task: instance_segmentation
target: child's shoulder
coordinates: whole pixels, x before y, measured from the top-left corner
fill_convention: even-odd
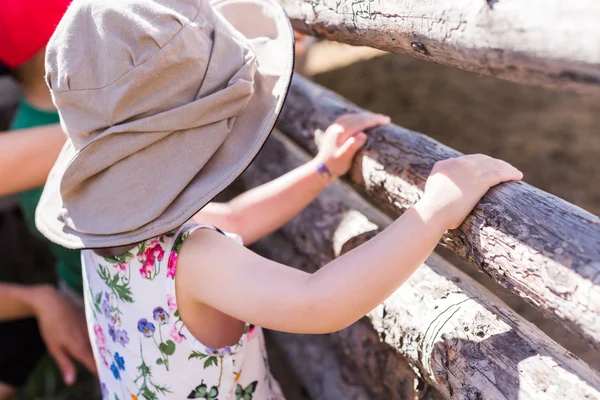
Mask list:
[[[177,229],[167,233],[162,236],[173,237],[174,239],[174,247],[176,247],[178,252],[185,240],[194,232],[201,229],[206,229],[214,231],[222,235],[230,238],[234,240],[241,245],[243,245],[243,240],[241,236],[235,233],[230,232],[226,232],[213,225],[206,224],[190,221],[189,221]]]

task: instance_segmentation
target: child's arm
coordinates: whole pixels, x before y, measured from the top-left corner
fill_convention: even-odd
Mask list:
[[[5,321],[28,317],[36,317],[43,338],[49,352],[55,360],[63,375],[66,384],[71,384],[75,382],[76,370],[73,360],[77,360],[87,367],[91,372],[95,372],[95,363],[89,342],[85,320],[83,314],[75,310],[68,300],[51,285],[42,285],[29,286],[13,284],[0,283],[0,321]]]
[[[501,182],[522,179],[522,173],[505,162],[480,155],[474,155],[444,161],[436,164],[427,182],[424,197],[382,233],[368,242],[336,259],[311,275],[265,259],[215,232],[207,230],[196,230],[183,244],[179,258],[176,282],[179,295],[194,297],[196,301],[210,306],[238,319],[276,330],[298,333],[323,333],[339,330],[354,322],[382,302],[408,278],[432,251],[445,230],[458,227],[463,220],[489,188]]]
[[[320,152],[314,160],[286,174],[279,178],[242,194],[227,203],[210,203],[192,219],[196,221],[216,226],[223,230],[239,234],[247,245],[252,243],[276,230],[296,215],[310,203],[326,185],[323,178],[317,171],[320,164],[324,163],[333,175],[338,176],[345,174],[350,167],[352,159],[356,153],[365,144],[366,136],[363,131],[376,126],[389,123],[389,117],[376,114],[366,113],[362,114],[348,114],[341,117],[326,130]]]
[[[18,192],[41,186],[44,184],[51,169],[66,139],[60,125],[55,124],[46,126],[0,133],[0,196]]]

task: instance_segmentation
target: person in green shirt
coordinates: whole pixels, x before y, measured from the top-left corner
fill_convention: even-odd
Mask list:
[[[79,294],[82,294],[82,286],[81,269],[80,252],[62,247],[48,241],[51,250],[56,260],[57,275],[62,280],[61,284]],[[25,99],[23,99],[20,104],[13,121],[11,128],[13,130],[33,127],[37,126],[50,125],[59,123],[59,116],[56,111],[45,110],[34,106]],[[20,192],[18,197],[22,212],[26,223],[31,232],[41,239],[45,239],[39,232],[35,225],[35,211],[43,190],[43,185],[26,191]]]
[[[13,120],[10,132],[0,132],[0,196],[17,193],[25,223],[34,236],[44,239],[34,225],[34,214],[47,176],[65,140],[49,90],[44,81],[44,68],[45,46],[71,0],[48,0],[42,3],[17,0],[7,0],[0,15],[0,33],[3,39],[0,45],[0,74],[9,74],[21,84],[24,94]],[[56,263],[47,267],[56,269],[59,285],[0,282],[0,400],[11,398],[19,386],[23,385],[41,355],[46,349],[52,355],[60,369],[67,384],[75,383],[76,375],[74,361],[80,362],[93,372],[95,368],[83,312],[81,264],[79,252],[57,246],[43,239],[50,247]],[[12,251],[6,247],[3,252]],[[2,268],[12,268],[9,264]]]

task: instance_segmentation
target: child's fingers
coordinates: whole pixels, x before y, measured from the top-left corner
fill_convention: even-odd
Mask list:
[[[348,156],[352,157],[365,143],[367,138],[367,134],[361,132],[347,139],[340,147],[336,153],[336,157],[343,157]]]
[[[498,169],[492,169],[484,173],[484,177],[489,185],[491,187],[503,182],[519,180],[523,178],[523,173],[519,170],[514,167],[508,164]]]
[[[381,125],[387,124],[391,121],[389,117],[381,114],[362,113],[360,114],[348,114],[340,118],[340,119],[336,122],[344,128],[340,138],[340,142],[345,142],[349,137],[353,136],[358,132],[362,132],[370,128]]]

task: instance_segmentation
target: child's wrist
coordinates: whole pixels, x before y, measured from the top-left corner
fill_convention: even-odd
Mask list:
[[[333,174],[325,162],[316,158],[314,161],[315,163],[314,168],[316,173],[318,177],[325,186],[327,186],[337,179],[337,176]]]
[[[447,228],[447,222],[444,220],[443,215],[444,213],[436,206],[434,202],[429,201],[426,197],[423,197],[412,207],[419,215],[426,224],[432,224],[438,227],[444,232]]]

